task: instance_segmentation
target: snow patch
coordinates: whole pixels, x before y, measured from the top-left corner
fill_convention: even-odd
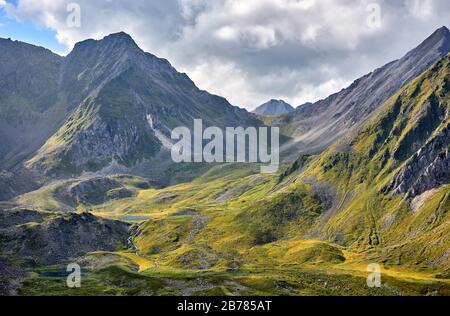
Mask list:
[[[151,114],[147,114],[147,116],[146,116],[148,124],[155,134],[155,135],[162,144],[165,149],[171,150],[173,145],[172,140],[166,136],[161,132],[155,128],[153,118]]]

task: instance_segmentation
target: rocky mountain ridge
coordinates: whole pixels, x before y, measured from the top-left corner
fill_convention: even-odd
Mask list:
[[[272,124],[283,127],[294,140],[283,149],[303,153],[316,153],[320,152],[341,138],[347,133],[358,129],[365,122],[376,113],[380,106],[406,84],[417,77],[450,52],[450,32],[445,26],[436,31],[417,47],[400,59],[392,62],[357,80],[348,88],[314,104],[300,107],[292,113],[283,116]]]

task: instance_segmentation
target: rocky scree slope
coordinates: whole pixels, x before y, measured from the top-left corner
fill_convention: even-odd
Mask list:
[[[393,95],[406,84],[417,77],[450,52],[450,31],[444,26],[435,32],[421,44],[399,60],[390,63],[359,79],[346,89],[314,104],[302,106],[292,113],[283,116],[271,124],[283,127],[284,131],[295,139],[292,142],[284,146],[283,150],[290,150],[296,153],[317,153],[322,151],[351,131],[359,128]]]

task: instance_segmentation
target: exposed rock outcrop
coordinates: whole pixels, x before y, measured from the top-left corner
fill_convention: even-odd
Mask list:
[[[39,223],[33,222],[11,226],[0,230],[0,247],[2,254],[13,257],[29,258],[34,260],[39,264],[51,265],[52,264],[64,263],[69,260],[77,258],[87,253],[95,251],[113,251],[126,248],[129,235],[129,231],[130,225],[122,222],[103,219],[94,216],[88,213],[76,214],[53,215],[48,217],[43,221]]]
[[[450,157],[449,153],[450,145],[450,123],[437,136],[433,138],[411,158],[407,161],[405,166],[395,177],[389,186],[386,187],[385,192],[392,192],[396,194],[405,194],[409,197],[415,197],[429,190],[450,182]]]

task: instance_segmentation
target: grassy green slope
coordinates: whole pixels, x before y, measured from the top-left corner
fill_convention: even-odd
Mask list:
[[[397,175],[409,165],[420,149],[430,143],[449,123],[449,79],[450,58],[446,57],[391,98],[376,117],[362,131],[315,157],[301,157],[293,166],[285,166],[282,175],[261,175],[256,165],[218,165],[196,180],[161,189],[150,188],[136,191],[133,196],[94,205],[78,205],[78,211],[89,209],[98,215],[117,219],[126,216],[142,218],[133,231],[132,240],[136,249],[114,253],[138,266],[134,271],[120,263],[105,269],[94,269],[88,277],[94,294],[108,282],[108,294],[136,294],[124,283],[111,287],[108,278],[133,281],[138,280],[140,292],[147,285],[156,294],[210,295],[215,294],[236,295],[240,294],[315,295],[426,295],[433,294],[450,295],[449,271],[450,227],[450,187],[448,183],[412,196],[387,189]],[[371,289],[366,286],[367,267],[370,262],[382,265],[383,288]],[[35,276],[28,280],[23,293],[35,293],[43,283],[52,281],[42,276]],[[435,148],[437,155],[449,148]]]
[[[338,188],[342,199],[345,203],[342,208],[327,221],[320,231],[321,237],[362,250],[371,250],[382,253],[382,259],[387,263],[397,265],[407,265],[425,269],[449,269],[448,251],[450,247],[449,230],[449,186],[445,185],[430,192],[425,192],[414,199],[388,192],[386,188],[396,174],[407,165],[420,149],[449,125],[449,106],[450,90],[448,85],[450,64],[450,58],[446,57],[427,72],[407,86],[388,101],[381,114],[377,117],[348,145],[340,144],[330,149],[312,164],[302,177],[313,177],[318,181],[325,181],[331,183]],[[436,147],[436,156],[449,149]],[[352,200],[346,201],[348,195],[354,196]]]

